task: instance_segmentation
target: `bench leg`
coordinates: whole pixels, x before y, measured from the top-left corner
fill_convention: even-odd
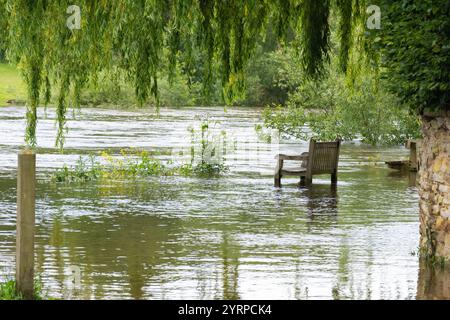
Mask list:
[[[334,172],[331,176],[331,183],[333,184],[337,184],[338,181],[337,172]]]
[[[281,188],[281,175],[276,175],[274,178],[274,184],[276,188]]]
[[[313,177],[309,170],[306,173],[306,174],[304,178],[306,188],[307,187],[311,186],[312,185]]]
[[[274,180],[274,184],[276,186],[274,187],[281,188],[281,180],[282,176],[281,174],[284,162],[282,159],[278,159],[277,164],[277,166],[275,170]]]
[[[299,186],[302,187],[306,186],[306,178],[307,177],[304,176],[300,177],[300,181]]]

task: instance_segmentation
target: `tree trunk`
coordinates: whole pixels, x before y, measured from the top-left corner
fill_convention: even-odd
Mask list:
[[[421,248],[427,257],[442,257],[450,259],[450,198],[449,194],[450,190],[450,111],[443,111],[436,113],[425,113],[422,118],[423,122],[422,129],[424,137],[419,149],[420,151],[419,162],[420,168],[419,172],[420,218]]]

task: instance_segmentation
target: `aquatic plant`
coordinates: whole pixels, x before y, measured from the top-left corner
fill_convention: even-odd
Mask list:
[[[123,149],[119,152],[121,157],[115,157],[107,151],[101,152],[101,156],[105,164],[102,168],[102,176],[105,178],[118,178],[142,176],[163,175],[171,175],[171,170],[157,158],[152,157],[148,151],[129,149]]]
[[[169,170],[159,160],[151,157],[148,153],[143,151],[138,154],[132,155],[129,151],[121,150],[122,158],[113,157],[108,151],[101,151],[100,157],[92,154],[88,156],[81,156],[73,167],[69,167],[65,164],[61,169],[57,169],[52,175],[52,180],[56,182],[77,183],[84,183],[101,179],[114,179],[130,177],[156,175],[169,175]]]
[[[225,165],[226,139],[226,131],[217,132],[219,122],[213,122],[207,117],[197,117],[200,121],[199,128],[189,127],[188,130],[190,134],[191,142],[189,153],[190,159],[188,163],[175,164],[172,160],[163,161],[157,158],[150,151],[130,148],[128,149],[121,149],[118,156],[107,150],[101,152],[97,155],[91,154],[87,156],[81,156],[73,167],[69,167],[65,164],[61,169],[57,169],[52,175],[53,182],[80,183],[84,183],[101,179],[124,179],[149,176],[174,176],[172,175],[207,177],[219,176],[230,169]]]
[[[222,163],[203,163],[196,165],[192,170],[192,172],[196,175],[201,177],[210,176],[217,176],[223,173],[228,171],[229,169],[227,166]]]
[[[84,183],[106,179],[126,179],[150,176],[171,176],[175,175],[184,176],[199,176],[203,177],[216,176],[227,171],[227,167],[221,163],[210,163],[206,161],[197,164],[192,159],[190,163],[174,164],[171,160],[163,161],[154,157],[148,151],[132,149],[122,149],[119,156],[114,156],[110,151],[102,151],[99,156],[93,154],[86,156],[81,156],[74,166],[70,167],[65,164],[61,169],[57,169],[51,176],[51,180],[57,183]]]
[[[86,157],[80,156],[74,167],[69,168],[65,163],[62,168],[55,171],[52,176],[52,180],[56,182],[74,182],[81,183],[96,180],[102,175],[103,171],[102,167],[93,154]]]
[[[212,176],[219,175],[229,170],[229,167],[225,165],[226,132],[222,130],[220,134],[216,134],[218,121],[212,122],[207,115],[203,117],[197,117],[200,121],[199,130],[196,130],[192,127],[187,128],[191,135],[191,146],[190,151],[192,172],[196,175],[201,176]]]

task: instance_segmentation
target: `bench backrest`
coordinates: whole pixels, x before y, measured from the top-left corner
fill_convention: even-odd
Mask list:
[[[340,147],[341,142],[339,140],[332,142],[317,142],[311,139],[309,149],[309,159],[307,169],[309,174],[331,174],[337,172],[339,159]]]

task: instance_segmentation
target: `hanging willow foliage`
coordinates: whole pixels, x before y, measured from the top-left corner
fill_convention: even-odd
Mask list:
[[[7,34],[8,26],[8,16],[6,8],[6,0],[0,0],[0,59],[4,59],[4,51],[6,47]]]
[[[352,4],[353,6],[352,0],[337,0],[338,8],[340,16],[339,24],[340,40],[339,65],[342,71],[347,72],[348,60],[351,46],[352,42],[352,30],[353,32],[352,23],[352,17],[353,11]]]
[[[330,6],[329,0],[315,1],[317,0],[303,0],[301,11],[301,24],[300,28],[301,34],[301,45],[303,65],[308,75],[313,76],[320,75],[323,59],[328,59],[328,53],[330,46],[329,40],[330,36],[329,20]]]
[[[334,3],[341,18],[341,65],[345,68],[352,37],[353,7],[365,1],[357,0],[129,0],[57,0],[0,0],[0,20],[7,21],[0,25],[0,35],[7,30],[7,34],[0,40],[0,48],[7,48],[9,60],[20,65],[28,90],[28,105],[26,139],[27,144],[34,146],[36,142],[37,109],[40,103],[47,104],[52,91],[58,90],[57,107],[58,132],[57,146],[63,148],[65,117],[69,105],[78,106],[80,93],[88,81],[95,78],[100,71],[107,72],[117,68],[125,71],[129,81],[134,85],[137,101],[143,106],[152,95],[158,102],[158,74],[173,75],[177,63],[182,63],[188,70],[193,67],[191,54],[194,49],[204,53],[205,61],[204,89],[206,93],[213,83],[213,66],[219,65],[225,102],[230,103],[243,94],[245,87],[245,70],[259,40],[265,33],[269,23],[274,24],[280,41],[286,41],[288,32],[299,34],[304,68],[308,75],[315,77],[321,74],[323,62],[328,58],[330,32],[329,21],[330,12]],[[67,8],[74,3],[81,8],[81,30],[70,30],[66,26]],[[167,57],[167,63],[163,63],[163,57]]]

